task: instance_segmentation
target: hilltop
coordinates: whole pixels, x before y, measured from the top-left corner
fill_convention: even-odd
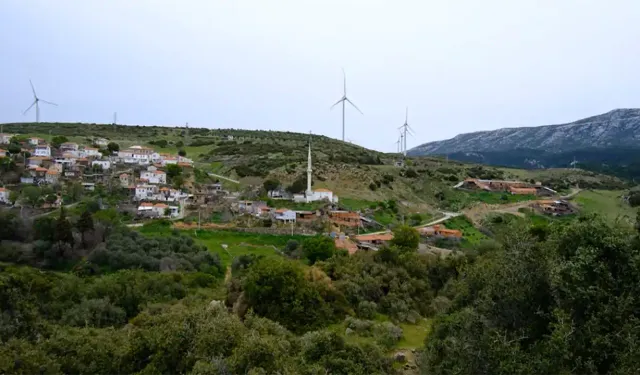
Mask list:
[[[484,131],[462,134],[448,140],[425,143],[410,150],[409,154],[414,156],[425,155],[446,155],[450,158],[463,161],[520,168],[554,168],[571,166],[575,158],[578,167],[628,178],[640,176],[640,165],[637,161],[640,154],[638,143],[640,139],[640,109],[617,109],[606,113],[565,124],[533,127],[505,128],[492,131]]]

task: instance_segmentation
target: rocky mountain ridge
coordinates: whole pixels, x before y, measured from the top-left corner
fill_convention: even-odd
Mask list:
[[[551,153],[592,148],[640,148],[640,109],[616,109],[609,112],[565,124],[515,128],[506,128],[490,131],[484,131],[462,134],[448,140],[425,143],[408,151],[409,155],[415,156],[426,155],[442,155],[455,153],[490,152],[515,150],[519,149],[540,150]]]

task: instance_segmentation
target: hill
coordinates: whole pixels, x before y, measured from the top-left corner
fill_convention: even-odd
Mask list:
[[[565,124],[534,127],[510,128],[461,134],[449,140],[426,143],[409,150],[411,156],[428,155],[447,155],[452,159],[470,162],[519,168],[554,168],[571,166],[575,158],[578,167],[599,172],[614,174],[621,177],[632,178],[640,176],[640,170],[638,141],[640,137],[640,109],[617,109],[607,113]]]
[[[510,178],[540,181],[558,190],[567,190],[577,184],[584,188],[624,189],[627,185],[619,179],[581,170],[540,170],[533,172],[512,169],[488,168],[435,157],[409,158],[403,167],[395,166],[398,154],[386,154],[323,136],[312,135],[313,188],[328,188],[335,192],[348,208],[370,207],[378,202],[393,200],[402,203],[394,220],[402,220],[402,215],[417,213],[434,214],[436,210],[457,210],[480,200],[496,200],[501,197],[482,197],[458,191],[452,188],[459,181],[468,177],[505,179]],[[175,153],[183,149],[192,160],[197,170],[225,176],[241,181],[240,190],[249,191],[267,179],[276,179],[284,186],[305,185],[309,134],[287,132],[147,126],[129,126],[102,124],[61,123],[22,123],[2,125],[5,132],[37,136],[47,139],[61,134],[78,143],[90,144],[93,137],[103,137],[123,148],[136,144],[145,145],[161,152]]]

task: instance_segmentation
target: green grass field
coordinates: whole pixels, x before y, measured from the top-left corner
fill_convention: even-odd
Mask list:
[[[300,243],[307,237],[298,235],[291,236],[285,235],[276,235],[239,232],[222,230],[218,231],[202,230],[182,230],[180,233],[191,236],[199,243],[206,246],[211,251],[219,255],[220,258],[225,266],[231,265],[234,258],[240,255],[253,254],[257,255],[274,256],[278,254],[279,249],[283,248],[289,240],[295,240]],[[163,222],[152,222],[137,229],[142,233],[152,236],[168,236],[172,235],[173,230]],[[226,245],[226,250],[222,245]]]
[[[637,210],[631,207],[622,200],[623,191],[609,190],[586,190],[581,192],[572,200],[586,213],[596,213],[611,221],[620,220],[623,222],[634,223]]]
[[[515,203],[525,201],[538,199],[535,195],[519,195],[500,192],[493,192],[483,191],[481,192],[471,192],[467,193],[467,198],[471,201],[477,202],[478,201],[489,204],[500,204]]]
[[[488,237],[478,230],[469,219],[465,216],[458,216],[448,220],[443,223],[447,229],[456,229],[461,231],[463,235],[463,241],[460,243],[463,248],[472,246],[483,240],[488,239]]]
[[[400,349],[416,349],[422,347],[424,344],[425,339],[431,330],[432,320],[428,319],[422,319],[416,324],[402,323],[398,325],[403,329],[403,338],[397,343],[396,347]]]

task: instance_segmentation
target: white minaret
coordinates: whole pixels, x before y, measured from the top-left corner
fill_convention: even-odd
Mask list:
[[[307,183],[306,196],[310,198],[313,194],[313,192],[311,188],[312,184],[311,183],[312,175],[312,171],[311,150],[311,133],[310,135],[308,149],[308,157],[307,178]]]

